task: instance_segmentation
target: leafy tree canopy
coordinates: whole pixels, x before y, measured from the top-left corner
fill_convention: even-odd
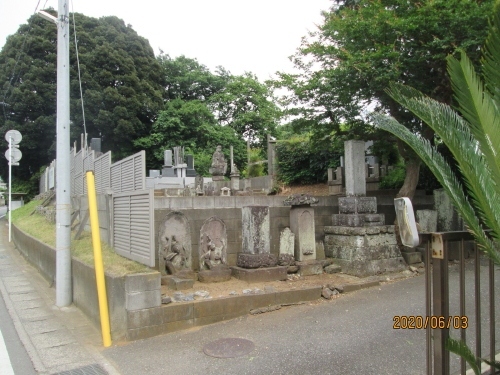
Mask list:
[[[164,77],[148,41],[140,36],[128,25],[116,17],[94,18],[75,13],[75,20],[78,43],[87,132],[90,137],[102,137],[104,150],[112,150],[118,159],[135,151],[132,139],[147,135],[163,104]],[[55,158],[56,110],[56,62],[57,28],[51,23],[33,15],[15,34],[10,36],[0,53],[0,101],[7,103],[0,108],[0,130],[3,134],[10,129],[18,129],[23,135],[21,146],[23,157],[17,170],[20,178],[28,179],[29,175]],[[71,24],[70,51],[70,112],[72,139],[77,141],[83,131],[83,123],[73,29]],[[0,163],[0,171],[5,175],[5,163]],[[54,10],[48,9],[50,13],[55,14]]]
[[[295,116],[292,124],[296,132],[310,132],[313,140],[325,140],[347,134],[350,139],[383,139],[387,136],[377,132],[367,124],[363,115],[367,108],[375,108],[389,113],[414,132],[431,139],[434,132],[423,124],[421,120],[399,106],[384,90],[391,81],[398,81],[409,85],[448,104],[452,104],[452,88],[446,76],[446,56],[455,52],[458,47],[464,50],[477,65],[480,55],[479,47],[486,36],[487,28],[487,18],[491,13],[494,0],[475,1],[464,0],[357,0],[353,1],[336,1],[329,11],[323,13],[323,23],[303,41],[297,53],[290,58],[299,72],[295,74],[280,73],[276,86],[290,89],[290,94],[283,98],[285,104],[290,108],[288,112]],[[398,141],[399,151],[407,162],[407,180],[402,190],[406,196],[411,196],[417,184],[420,162],[404,143]]]

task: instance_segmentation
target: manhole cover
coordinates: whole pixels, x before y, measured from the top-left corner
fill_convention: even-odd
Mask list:
[[[253,342],[249,340],[238,338],[224,338],[209,343],[204,346],[203,350],[206,355],[218,358],[232,358],[242,356],[247,354],[254,350],[255,346]]]

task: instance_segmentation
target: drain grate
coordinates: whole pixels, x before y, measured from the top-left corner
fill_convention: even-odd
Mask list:
[[[218,358],[232,358],[242,356],[247,354],[254,350],[255,346],[253,342],[249,340],[238,338],[224,338],[209,343],[204,346],[203,350],[206,355]]]
[[[56,373],[51,375],[108,375],[108,374],[100,365],[96,364],[92,364],[90,365],[74,369]]]

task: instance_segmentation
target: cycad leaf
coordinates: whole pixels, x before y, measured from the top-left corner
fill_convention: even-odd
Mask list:
[[[466,343],[461,340],[456,340],[449,337],[446,343],[446,349],[453,353],[463,357],[473,370],[476,375],[480,375],[480,369],[478,365],[478,361],[477,359],[470,349],[466,344]]]
[[[492,18],[490,26],[490,31],[486,40],[484,52],[482,61],[483,73],[486,83],[486,87],[495,101],[498,108],[500,105],[500,29],[500,12],[496,10]],[[500,5],[496,5],[497,9]]]
[[[493,237],[500,240],[500,196],[496,189],[497,185],[493,179],[488,165],[478,148],[477,143],[470,131],[469,124],[452,109],[448,106],[426,97],[414,89],[398,84],[392,84],[387,93],[398,102],[410,110],[436,132],[436,133],[448,147],[453,155],[465,179],[466,186],[479,216],[485,225],[493,231]]]
[[[469,230],[474,236],[479,245],[483,248],[486,253],[496,264],[500,264],[500,257],[493,243],[486,235],[480,223],[473,207],[465,195],[462,187],[450,167],[439,152],[426,140],[412,133],[405,127],[399,123],[394,118],[378,113],[371,114],[371,116],[376,126],[393,134],[409,145],[429,168],[444,188],[453,202],[455,207],[466,223]]]
[[[471,131],[477,141],[482,152],[491,171],[493,180],[500,187],[500,156],[497,152],[497,148],[500,143],[500,113],[494,101],[488,91],[485,90],[482,83],[477,75],[471,62],[463,51],[459,61],[452,57],[448,57],[448,70],[457,102],[458,100],[460,112],[469,123]]]

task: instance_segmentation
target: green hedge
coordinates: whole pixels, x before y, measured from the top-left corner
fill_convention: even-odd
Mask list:
[[[278,141],[276,148],[278,163],[278,177],[280,181],[286,184],[310,184],[327,181],[327,168],[336,168],[339,164],[343,150],[335,150],[331,147],[321,147],[313,143],[306,136],[298,136],[285,141]]]

